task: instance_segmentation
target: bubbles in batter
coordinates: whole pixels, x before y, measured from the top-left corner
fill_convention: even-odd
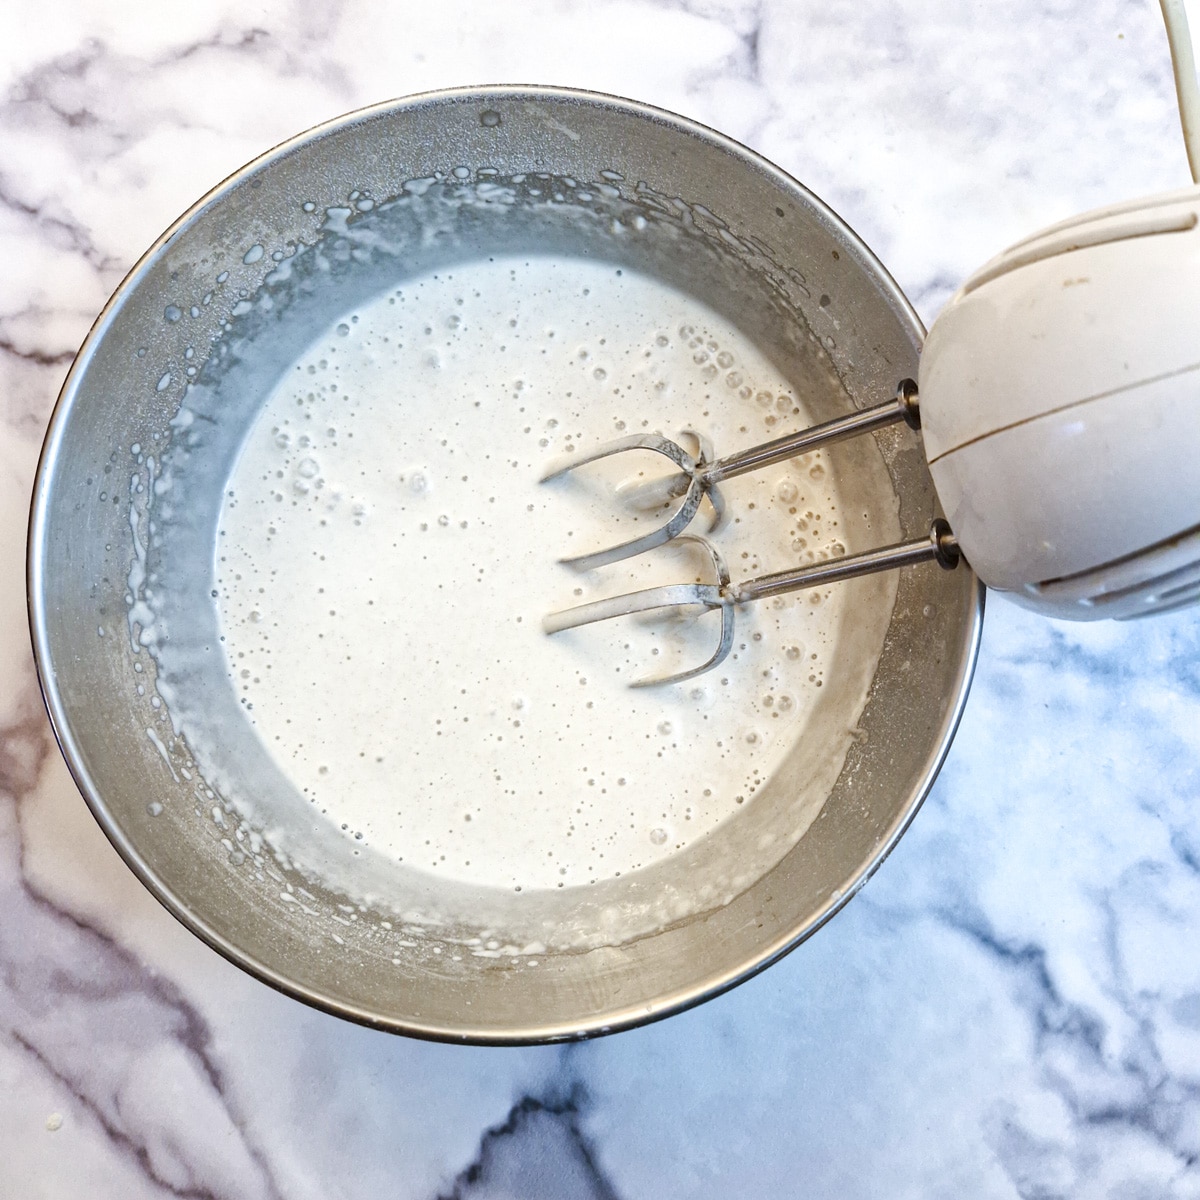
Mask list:
[[[631,691],[630,679],[702,661],[715,645],[718,617],[615,621],[547,638],[540,625],[544,612],[628,590],[697,578],[705,564],[684,543],[582,575],[555,561],[641,532],[657,517],[622,506],[613,489],[670,469],[660,456],[622,456],[549,486],[537,482],[553,460],[633,431],[700,429],[725,453],[808,423],[803,397],[741,334],[694,300],[626,269],[577,259],[499,257],[421,277],[338,319],[281,380],[252,429],[226,489],[216,547],[217,598],[230,677],[260,737],[315,812],[352,838],[420,870],[488,886],[523,890],[578,886],[628,873],[668,857],[733,817],[760,790],[800,735],[820,689],[844,612],[837,588],[776,599],[741,611],[733,655],[710,676],[666,688]],[[839,499],[818,453],[724,485],[731,516],[715,537],[736,579],[845,553]]]

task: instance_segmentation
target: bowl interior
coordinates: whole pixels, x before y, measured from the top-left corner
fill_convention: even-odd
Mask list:
[[[434,95],[353,114],[276,149],[205,197],[138,264],[98,321],[67,380],[48,437],[36,489],[30,548],[30,611],[43,686],[59,740],[83,793],[118,850],[171,911],[232,960],[302,999],[355,1019],[422,1036],[501,1042],[585,1036],[654,1018],[715,993],[771,961],[820,925],[881,862],[931,785],[962,707],[977,642],[982,593],[970,571],[917,570],[851,584],[862,623],[878,623],[878,647],[864,667],[865,708],[831,686],[791,758],[761,798],[674,863],[590,888],[501,896],[448,885],[358,848],[302,806],[254,734],[217,656],[212,551],[223,489],[247,432],[273,385],[337,315],[411,277],[500,254],[551,254],[621,265],[697,297],[741,329],[787,375],[802,378],[816,419],[879,401],[915,370],[922,331],[901,295],[853,233],[801,187],[737,145],[679,119],[626,102],[547,89],[487,89]],[[919,537],[939,510],[916,436],[895,428],[838,449],[836,464],[878,530]],[[854,726],[854,738],[818,767],[819,752]],[[482,941],[501,947],[499,954],[453,953]],[[660,902],[665,892],[685,897],[669,916]]]

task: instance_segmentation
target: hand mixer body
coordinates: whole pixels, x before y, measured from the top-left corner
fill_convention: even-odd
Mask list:
[[[985,583],[1027,607],[1070,619],[1128,618],[1200,601],[1200,187],[1087,213],[1021,242],[979,270],[953,298],[932,326],[919,366],[922,437],[935,485],[962,552]]]

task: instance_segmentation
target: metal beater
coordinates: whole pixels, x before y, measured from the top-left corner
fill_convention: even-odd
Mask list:
[[[608,548],[560,560],[583,570],[609,565],[662,545],[683,533],[693,520],[707,496],[716,513],[711,528],[715,528],[724,516],[725,506],[717,485],[725,480],[774,465],[824,446],[903,421],[916,431],[920,426],[917,386],[910,378],[900,382],[894,399],[714,460],[707,442],[692,431],[687,431],[699,444],[698,453],[691,453],[678,443],[655,432],[618,439],[561,463],[541,478],[543,483],[555,480],[583,466],[614,455],[645,449],[665,456],[681,468],[680,473],[649,485],[651,500],[666,503],[678,497],[683,497],[666,522],[651,532]]]
[[[917,387],[911,379],[901,381],[894,399],[715,460],[703,445],[697,456],[658,433],[622,438],[574,458],[543,476],[543,482],[554,480],[586,464],[621,453],[645,449],[664,455],[681,468],[680,473],[649,485],[651,496],[663,502],[683,497],[666,522],[649,533],[610,548],[561,560],[583,569],[603,566],[638,554],[678,538],[700,546],[707,553],[715,578],[710,582],[664,585],[595,601],[550,614],[542,620],[547,634],[634,613],[696,607],[721,611],[720,641],[714,653],[699,666],[676,673],[640,678],[630,686],[639,687],[680,682],[707,672],[723,662],[732,648],[737,605],[889,569],[931,561],[952,570],[962,558],[955,538],[945,520],[934,519],[926,537],[826,562],[769,574],[733,585],[724,557],[706,537],[684,534],[706,496],[714,506],[716,525],[725,512],[717,485],[724,480],[781,462],[823,446],[903,421],[915,430],[920,426]]]

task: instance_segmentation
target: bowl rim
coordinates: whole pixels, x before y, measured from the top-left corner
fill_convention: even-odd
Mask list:
[[[911,823],[936,781],[964,710],[980,647],[985,588],[973,573],[975,597],[962,630],[954,699],[928,752],[920,784],[911,801],[841,895],[831,898],[803,928],[779,937],[769,949],[710,977],[703,986],[685,986],[649,1004],[641,1003],[572,1024],[539,1024],[535,1018],[522,1027],[499,1031],[493,1026],[473,1029],[395,1018],[323,993],[286,976],[225,937],[188,906],[166,884],[113,817],[86,766],[58,685],[48,631],[43,566],[52,476],[82,379],[95,350],[125,301],[173,239],[212,205],[249,178],[307,143],[376,117],[454,102],[555,101],[593,105],[662,124],[715,145],[776,184],[782,191],[799,195],[861,259],[896,312],[909,325],[918,345],[925,339],[924,325],[896,281],[853,229],[824,202],[792,176],[741,143],[697,121],[650,104],[592,90],[550,85],[469,85],[422,92],[358,108],[298,132],[249,161],[206,192],[175,220],[134,263],[100,311],[74,358],[52,410],[35,472],[27,534],[26,583],[29,628],[39,687],[56,741],[78,790],[114,849],[157,901],[186,928],[231,963],[272,988],[307,1005],[364,1026],[440,1043],[520,1046],[586,1039],[643,1025],[689,1009],[727,991],[769,967],[823,927],[874,875]]]

